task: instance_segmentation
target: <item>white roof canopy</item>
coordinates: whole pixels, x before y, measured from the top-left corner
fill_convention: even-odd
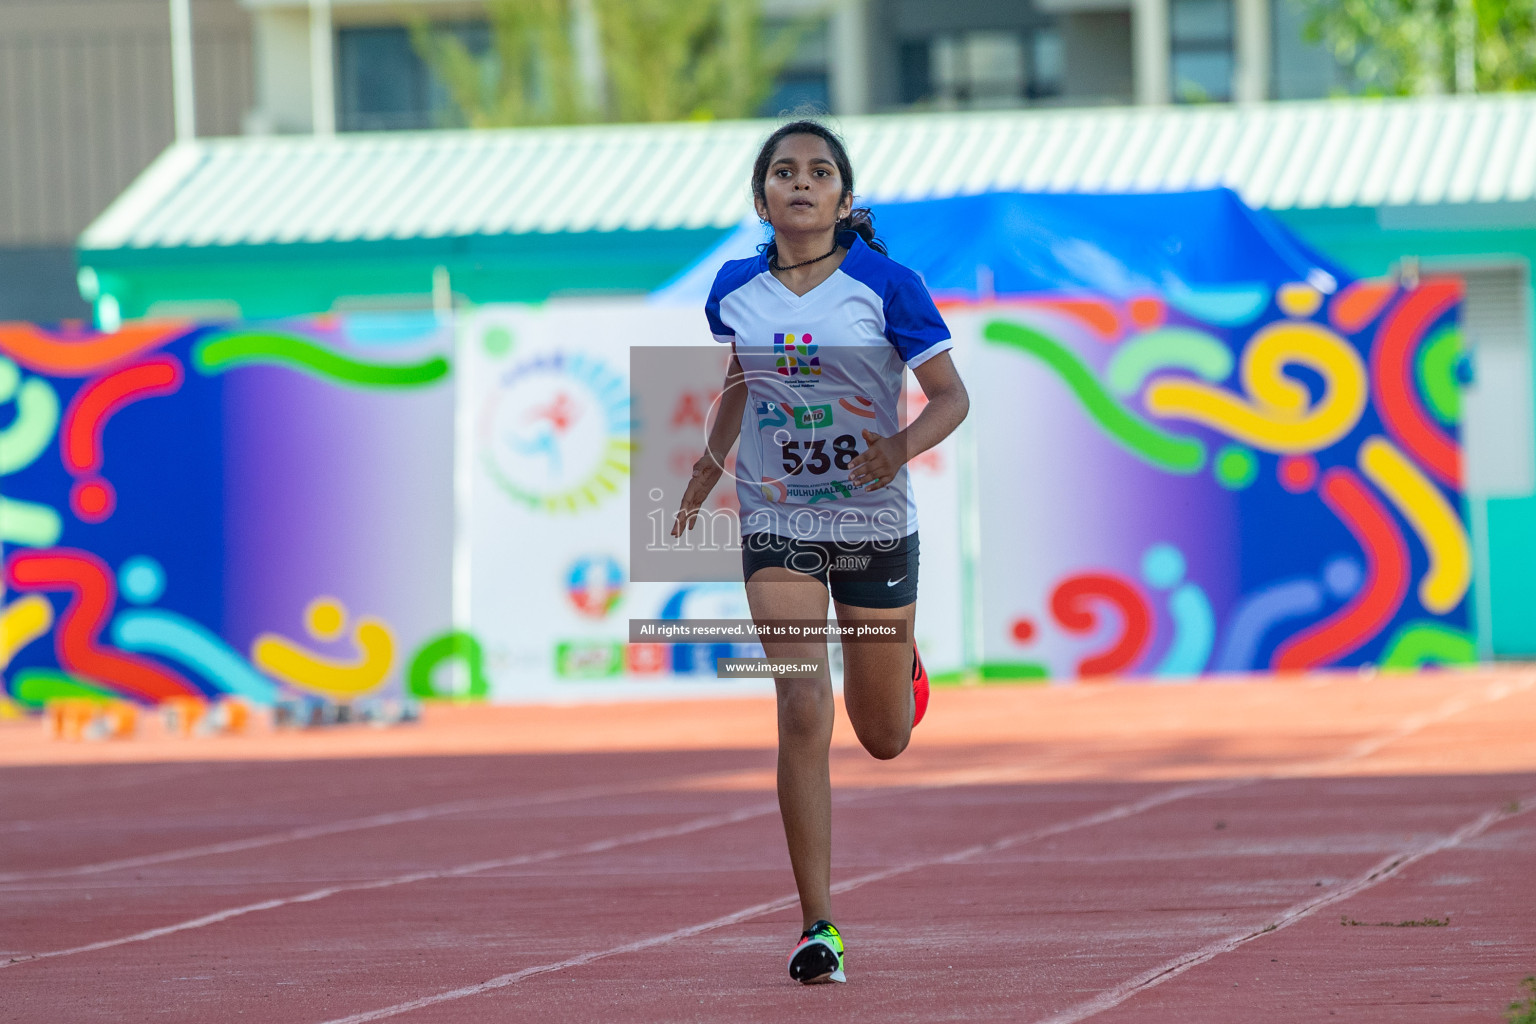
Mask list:
[[[166,150],[83,234],[83,250],[334,242],[530,233],[729,227],[751,212],[747,177],[757,148],[773,121],[728,122],[198,140]],[[1536,95],[1144,108],[1094,108],[850,117],[837,121],[850,147],[861,201],[905,200],[996,191],[1149,192],[1231,187],[1251,206],[1284,209],[1518,202],[1536,200]]]

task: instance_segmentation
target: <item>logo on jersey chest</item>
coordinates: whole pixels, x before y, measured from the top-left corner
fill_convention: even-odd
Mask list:
[[[755,411],[759,430],[787,426],[792,416],[796,429],[808,429],[830,427],[833,423],[832,404],[814,405],[798,407],[784,405],[774,401],[758,399],[755,403]]]
[[[832,408],[830,404],[807,406],[789,409],[795,420],[797,428],[804,429],[819,427],[829,427],[833,424]]]
[[[812,334],[775,333],[774,338],[775,368],[780,375],[788,379],[784,382],[790,387],[813,387],[821,373],[820,359],[816,354],[817,346],[812,343]]]

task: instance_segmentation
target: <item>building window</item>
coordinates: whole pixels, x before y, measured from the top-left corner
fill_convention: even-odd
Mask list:
[[[1065,47],[1061,32],[1055,25],[1044,25],[1029,33],[1029,56],[1027,94],[1032,100],[1059,96],[1062,92],[1065,73]]]
[[[1347,67],[1336,59],[1325,42],[1308,40],[1305,36],[1305,25],[1308,19],[1307,10],[1296,3],[1280,2],[1272,5],[1270,30],[1272,75],[1269,92],[1269,99],[1284,100],[1325,98],[1340,93],[1360,92],[1360,86]]]
[[[1233,17],[1232,0],[1170,0],[1171,64],[1174,99],[1179,102],[1231,101],[1232,97],[1232,82],[1235,65],[1233,50]]]
[[[931,100],[933,90],[930,41],[926,39],[900,41],[898,45],[899,102],[903,105],[920,104]]]
[[[1024,96],[1025,72],[1024,40],[1020,34],[993,32],[967,32],[940,36],[933,40],[930,61],[933,90],[940,103],[968,106],[1011,105]]]
[[[820,20],[807,27],[788,21],[765,18],[762,39],[769,43],[784,31],[800,33],[794,52],[776,77],[772,91],[758,109],[759,116],[771,117],[805,108],[830,112],[831,99],[829,73],[830,55],[830,26],[827,20]]]
[[[341,130],[358,131],[426,129],[461,125],[462,118],[443,84],[414,49],[405,26],[342,27],[337,34],[338,124]],[[436,26],[439,31],[452,32],[475,55],[489,52],[489,27],[481,21]]]
[[[923,39],[908,39],[898,44],[899,94],[902,104],[954,108],[1003,107],[1020,105],[1025,99],[1059,95],[1065,62],[1061,36],[1052,24],[1021,32],[983,31],[946,33]]]

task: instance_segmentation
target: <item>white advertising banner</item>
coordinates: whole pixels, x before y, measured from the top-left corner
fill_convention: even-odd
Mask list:
[[[722,575],[686,582],[632,582],[631,544],[649,535],[665,544],[684,481],[703,450],[710,415],[723,383],[729,352],[711,339],[700,309],[633,301],[585,301],[531,306],[484,306],[460,317],[459,336],[461,547],[458,567],[461,619],[483,646],[493,701],[552,702],[770,693],[773,681],[717,679],[715,659],[761,655],[756,643],[631,642],[630,619],[750,619],[737,553]],[[921,581],[916,633],[931,674],[958,670],[962,659],[958,480],[953,438],[910,463],[921,536]],[[705,510],[735,513],[733,478],[725,475]],[[644,461],[648,502],[631,503],[632,470]],[[906,412],[916,416],[924,398],[909,374]],[[840,657],[832,644],[833,683],[840,686]],[[636,389],[631,366],[642,366],[643,388]],[[699,358],[677,358],[680,349],[694,347]]]

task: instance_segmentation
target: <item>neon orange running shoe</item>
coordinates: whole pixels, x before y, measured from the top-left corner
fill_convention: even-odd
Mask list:
[[[930,689],[928,675],[919,655],[917,647],[914,640],[913,647],[914,656],[913,669],[913,688],[915,703],[915,710],[913,722],[914,727],[921,721],[924,716],[929,701]]]

